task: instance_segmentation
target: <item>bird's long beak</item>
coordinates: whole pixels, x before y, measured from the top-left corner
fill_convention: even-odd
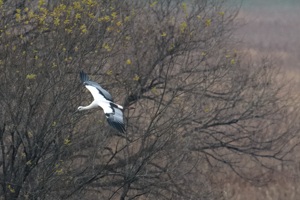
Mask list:
[[[74,111],[72,115],[76,114],[76,113],[80,111],[76,110],[75,113]]]

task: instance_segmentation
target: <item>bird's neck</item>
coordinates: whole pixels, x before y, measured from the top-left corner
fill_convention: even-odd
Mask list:
[[[82,110],[87,110],[98,107],[97,103],[94,101],[89,105],[88,106],[84,106],[83,105]]]

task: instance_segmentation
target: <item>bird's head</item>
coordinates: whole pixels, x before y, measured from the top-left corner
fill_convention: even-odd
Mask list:
[[[78,113],[78,112],[83,110],[83,106],[79,106],[75,112],[74,111],[73,115],[77,113]]]
[[[84,110],[83,106],[79,106],[77,109],[77,111],[81,111]]]

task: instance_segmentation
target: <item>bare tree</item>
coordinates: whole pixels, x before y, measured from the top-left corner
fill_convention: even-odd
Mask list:
[[[298,128],[289,117],[290,113],[289,95],[276,82],[278,71],[267,62],[263,62],[256,66],[242,62],[243,55],[234,51],[234,43],[231,36],[236,12],[228,9],[222,2],[213,0],[186,2],[178,0],[154,1],[107,1],[81,0],[63,2],[27,1],[20,7],[7,1],[0,5],[3,12],[0,36],[0,57],[1,77],[0,90],[2,111],[0,129],[1,154],[0,171],[1,196],[5,199],[158,199],[222,199],[222,194],[214,185],[213,173],[227,167],[245,179],[268,178],[260,175],[272,171],[272,164],[282,161],[293,146],[290,142],[296,135]],[[89,93],[80,84],[78,72],[83,69],[110,91],[118,103],[124,103],[128,141],[109,128],[101,111],[89,111],[85,113],[73,114],[79,104],[90,102]]]

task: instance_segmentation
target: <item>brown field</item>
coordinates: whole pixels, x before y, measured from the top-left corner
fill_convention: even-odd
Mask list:
[[[253,56],[271,56],[277,61],[278,65],[287,71],[292,70],[299,70],[300,68],[300,7],[296,8],[270,9],[264,8],[266,9],[261,8],[256,10],[242,10],[240,13],[238,18],[242,26],[237,32],[237,36],[243,40],[245,48],[251,52]]]
[[[241,28],[237,31],[237,38],[243,39],[242,48],[249,52],[252,60],[260,59],[265,56],[272,58],[276,66],[280,66],[287,79],[291,80],[294,87],[295,96],[300,89],[300,7],[286,7],[282,8],[260,8],[256,10],[250,9],[241,11],[238,18],[239,22],[243,24]],[[244,182],[233,176],[228,177],[225,182],[224,194],[226,199],[243,200],[276,200],[282,199],[295,200],[300,199],[300,183],[299,174],[300,170],[299,148],[293,151],[291,156],[293,162],[287,162],[278,167],[278,171],[274,173],[271,181],[265,185],[259,186]]]

